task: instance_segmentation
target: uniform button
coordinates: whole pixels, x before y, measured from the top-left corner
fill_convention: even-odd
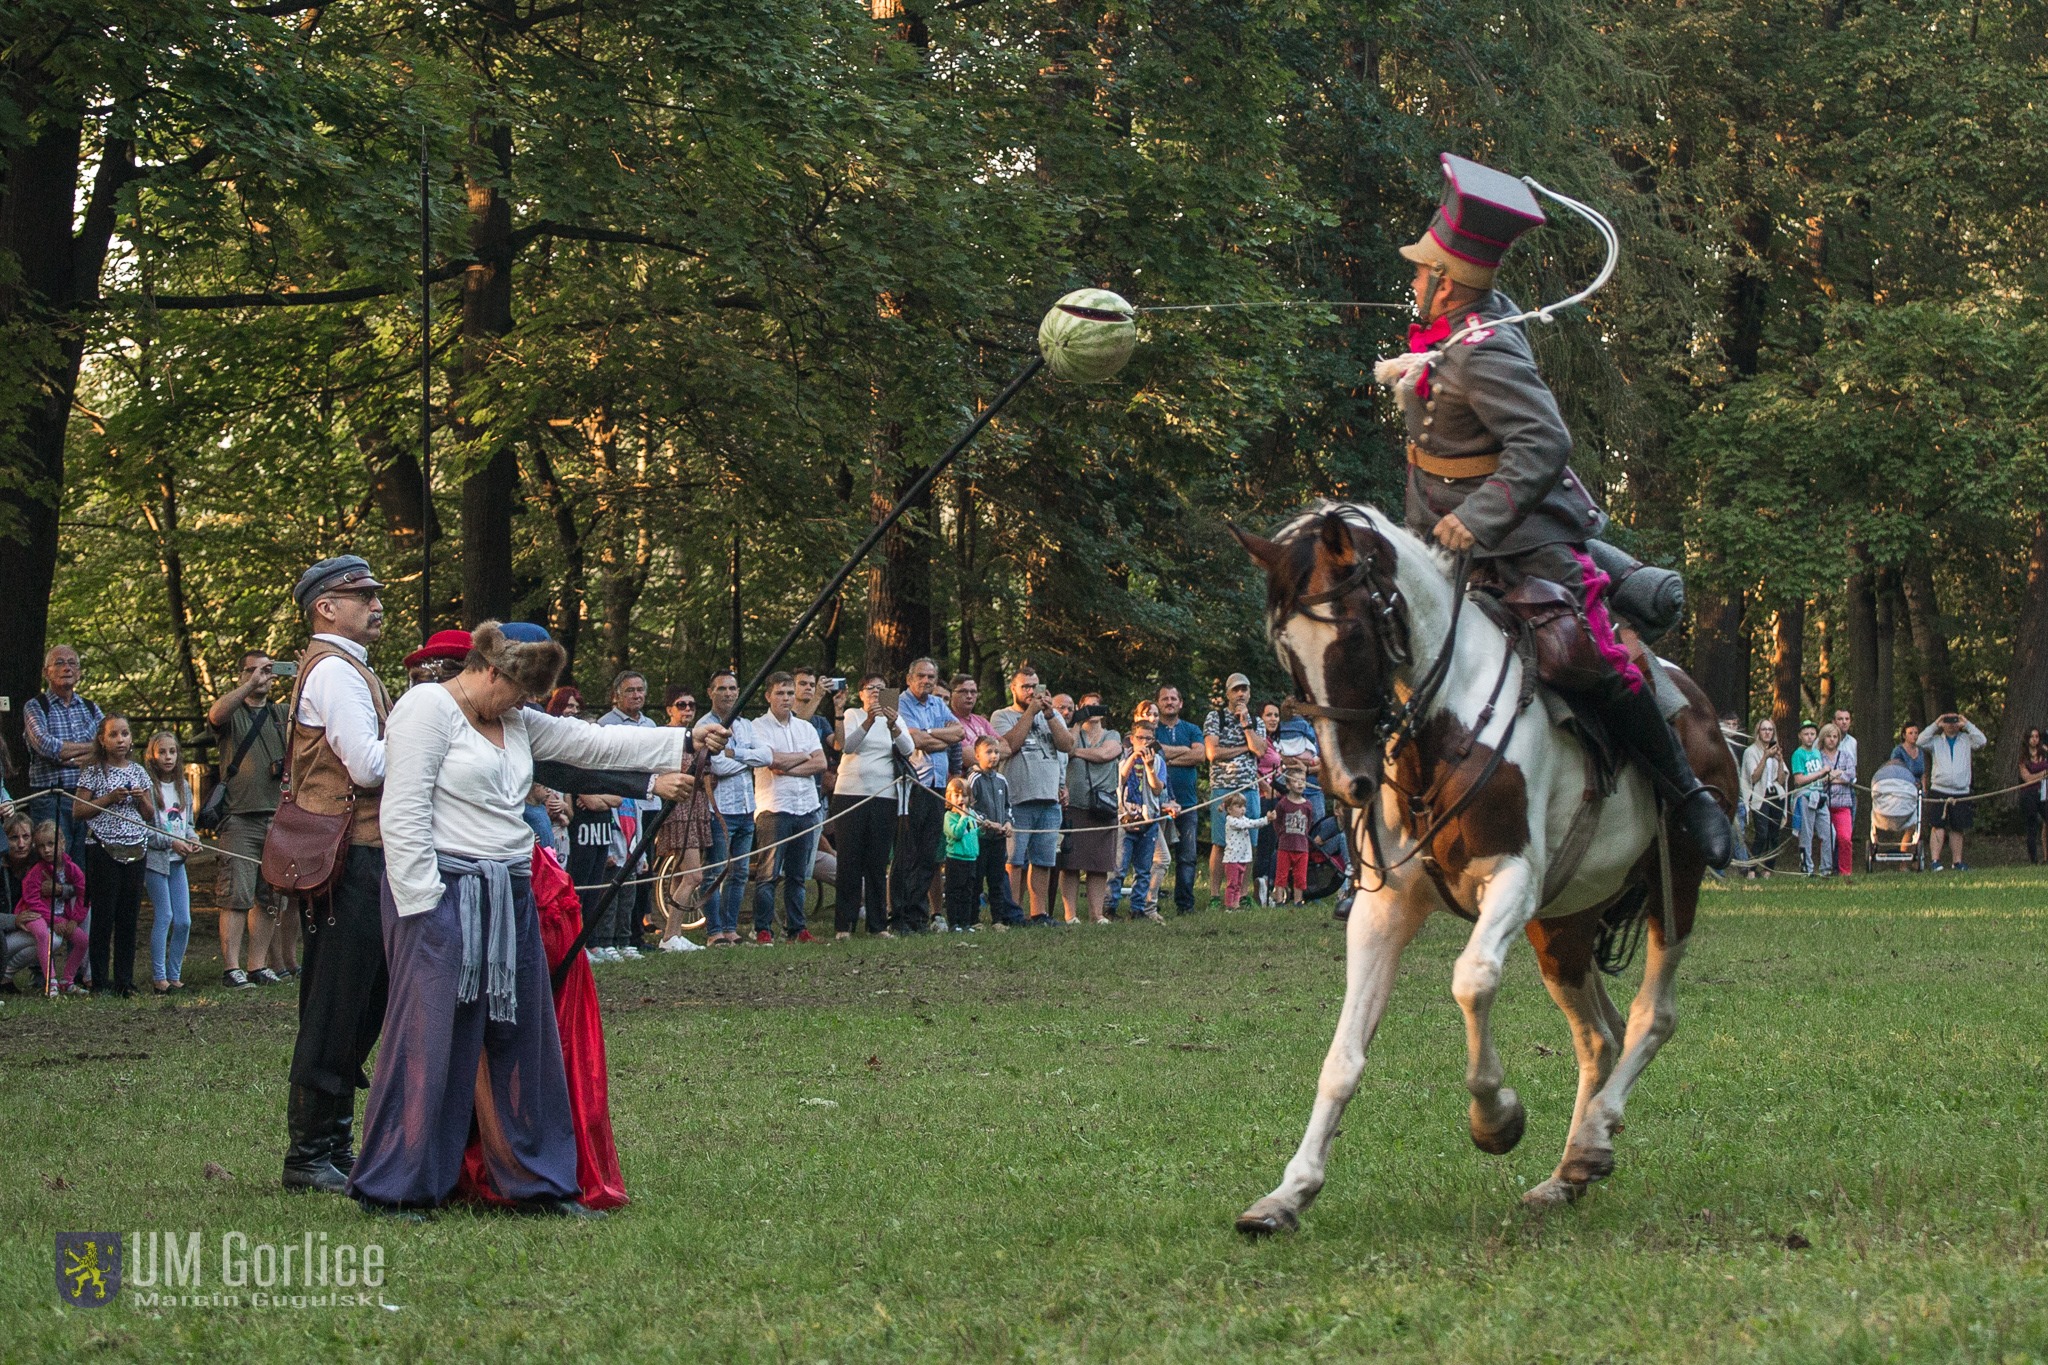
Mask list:
[[[1422,426],[1427,427],[1433,423],[1433,416],[1426,416],[1422,420]]]

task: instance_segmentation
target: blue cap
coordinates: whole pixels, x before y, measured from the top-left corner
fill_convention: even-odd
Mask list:
[[[321,560],[305,570],[293,589],[293,596],[300,611],[305,612],[318,597],[338,591],[379,591],[384,586],[374,578],[368,562],[360,556],[349,554]]]
[[[526,622],[505,622],[500,625],[501,632],[505,639],[518,643],[541,643],[550,641],[552,637],[546,628],[534,623]]]

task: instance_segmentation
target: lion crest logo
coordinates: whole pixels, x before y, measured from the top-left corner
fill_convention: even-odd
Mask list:
[[[61,1301],[76,1307],[97,1308],[111,1303],[118,1294],[121,1283],[122,1244],[120,1234],[107,1232],[60,1232],[55,1238],[55,1282]]]

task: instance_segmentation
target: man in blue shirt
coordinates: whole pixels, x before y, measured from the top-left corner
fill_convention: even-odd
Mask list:
[[[1206,757],[1202,728],[1184,718],[1182,692],[1174,684],[1161,685],[1156,698],[1159,715],[1156,737],[1159,753],[1167,765],[1167,779],[1171,800],[1181,812],[1162,826],[1170,832],[1171,853],[1175,868],[1174,904],[1178,913],[1185,915],[1195,912],[1195,880],[1198,855],[1197,837],[1201,813],[1197,809],[1198,766]]]
[[[923,756],[913,780],[927,790],[910,792],[908,809],[899,819],[892,883],[892,926],[897,933],[923,932],[930,926],[929,890],[940,868],[945,804],[942,796],[950,774],[949,749],[963,738],[964,730],[945,700],[936,694],[937,664],[927,657],[911,664],[898,705],[898,718],[912,740],[914,754]]]

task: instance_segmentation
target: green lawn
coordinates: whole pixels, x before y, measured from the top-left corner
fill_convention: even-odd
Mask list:
[[[1,1360],[57,1360],[89,1345],[114,1358],[408,1359],[1385,1358],[1435,1361],[2043,1359],[2048,1353],[2048,1122],[2044,1122],[2048,878],[2017,870],[1712,892],[1680,984],[1680,1031],[1637,1090],[1614,1176],[1578,1206],[1540,1219],[1516,1199],[1556,1163],[1574,1083],[1566,1029],[1521,949],[1495,1015],[1510,1079],[1530,1107],[1528,1138],[1510,1157],[1482,1156],[1465,1137],[1462,1031],[1448,985],[1463,926],[1440,916],[1412,951],[1320,1200],[1295,1238],[1253,1245],[1231,1231],[1232,1216],[1275,1183],[1302,1126],[1341,990],[1340,931],[1323,909],[1212,914],[1172,923],[669,957],[604,970],[615,1118],[633,1207],[601,1223],[567,1224],[450,1212],[421,1227],[367,1220],[341,1199],[284,1196],[275,1184],[292,1007],[287,991],[157,1002],[8,1002],[0,1124]],[[53,1233],[85,1229],[202,1231],[207,1289],[218,1289],[220,1237],[383,1245],[389,1308],[144,1308],[132,1288],[96,1312],[59,1307],[51,1283]],[[203,918],[190,979],[211,979]]]

